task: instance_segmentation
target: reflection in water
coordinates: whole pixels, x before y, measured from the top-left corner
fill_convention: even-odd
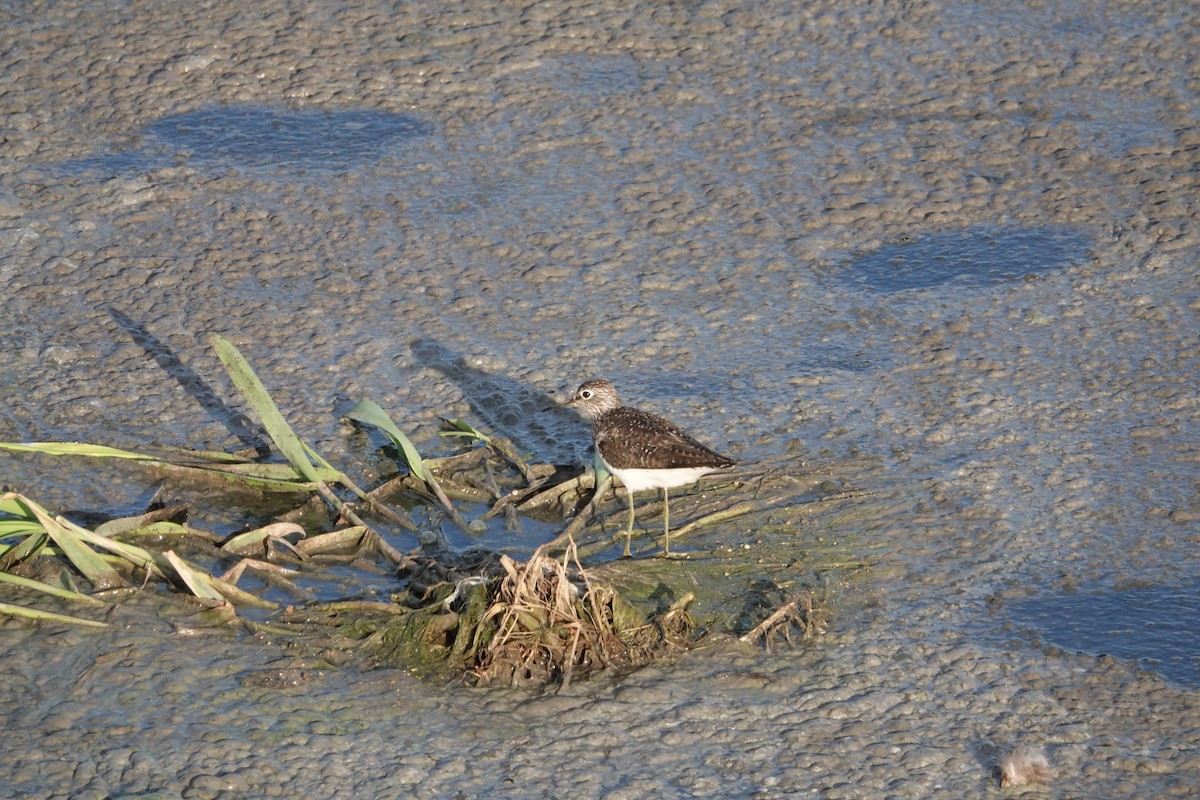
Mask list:
[[[854,286],[882,293],[895,293],[938,286],[951,283],[961,286],[985,286],[1061,269],[1081,262],[1086,256],[1091,241],[1083,231],[1065,227],[1043,227],[1039,228],[973,228],[962,231],[945,231],[886,245],[847,264],[840,271],[841,280]]]
[[[1067,650],[1109,655],[1138,661],[1143,668],[1157,672],[1168,679],[1200,687],[1200,639],[1194,629],[1194,620],[1200,619],[1200,583],[1179,587],[1155,587],[1097,593],[1037,598],[1009,605],[1009,614],[1015,622],[1035,627],[1055,646]]]

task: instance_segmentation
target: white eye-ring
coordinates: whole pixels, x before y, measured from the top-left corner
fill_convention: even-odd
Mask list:
[[[580,392],[580,396],[584,399],[590,399],[593,394],[591,390],[585,390]]]

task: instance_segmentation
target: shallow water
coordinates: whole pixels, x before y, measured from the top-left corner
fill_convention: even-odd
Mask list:
[[[107,155],[95,155],[62,164],[64,174],[101,170],[115,174],[135,174],[166,167],[194,165],[204,168],[252,169],[262,174],[286,174],[291,182],[308,172],[342,171],[374,163],[384,156],[399,152],[399,145],[429,132],[414,116],[363,109],[337,110],[273,108],[249,105],[237,105],[195,110],[154,120],[139,134],[139,147]]]
[[[937,287],[946,284],[970,287],[988,286],[1059,270],[1086,262],[1089,239],[1085,232],[1066,228],[991,229],[977,228],[963,231],[945,231],[918,238],[910,236],[905,241],[887,245],[856,258],[842,269],[841,278],[848,284],[884,294]]]
[[[37,629],[0,619],[7,681],[0,696],[18,724],[1,729],[13,796],[770,796],[877,797],[979,796],[994,791],[993,765],[1015,744],[1045,748],[1057,776],[1048,793],[1061,797],[1188,795],[1200,779],[1200,710],[1192,667],[1200,434],[1196,198],[1196,10],[1187,4],[911,5],[572,5],[501,10],[468,2],[393,9],[240,7],[221,2],[149,12],[87,3],[13,8],[4,27],[0,203],[0,346],[0,438],[239,448],[259,444],[204,337],[217,331],[241,348],[295,427],[333,462],[375,478],[396,468],[378,440],[338,419],[360,397],[379,401],[426,452],[444,452],[437,417],[463,417],[509,436],[538,461],[586,459],[587,425],[540,409],[590,376],[611,378],[626,399],[670,417],[743,462],[789,452],[815,461],[862,453],[883,459],[879,481],[905,499],[859,530],[870,575],[842,593],[829,635],[781,654],[723,643],[651,668],[542,696],[429,685],[398,671],[322,670],[294,662],[285,643],[208,631],[196,619],[143,602],[121,607],[106,633]],[[140,512],[156,483],[135,469],[0,455],[0,479],[53,508],[94,516]],[[209,492],[168,487],[197,505],[197,523],[223,533],[249,521]],[[389,577],[340,571],[312,591],[386,596]],[[526,548],[550,533],[531,523],[518,537],[490,528],[484,544]],[[313,672],[298,687],[261,681],[263,669]],[[732,525],[722,535],[752,545],[759,532]]]
[[[1047,642],[1063,649],[1136,661],[1142,668],[1161,674],[1170,680],[1193,687],[1200,687],[1200,659],[1193,622],[1200,611],[1200,597],[1196,583],[1175,587],[1126,588],[1099,592],[1041,597],[1011,604],[1008,611],[1015,624],[1035,630]]]

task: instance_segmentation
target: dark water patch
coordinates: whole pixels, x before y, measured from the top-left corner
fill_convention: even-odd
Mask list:
[[[1178,587],[1152,587],[1037,598],[1012,604],[1008,608],[1010,616],[1016,623],[1036,628],[1049,643],[1066,650],[1108,655],[1136,661],[1144,668],[1159,673],[1169,680],[1200,687],[1200,633],[1196,628],[1196,620],[1200,619],[1200,582]]]
[[[430,133],[431,127],[413,116],[368,109],[314,109],[294,110],[248,105],[203,109],[160,118],[145,127],[140,148],[74,160],[65,164],[75,171],[97,169],[118,174],[184,164],[211,165],[234,168],[309,170],[321,172],[340,171],[375,162],[409,140]]]
[[[861,289],[888,294],[948,285],[967,287],[989,286],[1051,272],[1081,263],[1086,257],[1091,242],[1087,234],[1077,229],[1051,226],[1035,228],[1003,228],[979,227],[958,231],[942,231],[887,244],[874,251],[861,255],[841,268],[838,274],[842,282]]]
[[[194,159],[251,166],[290,165],[318,168],[372,161],[382,155],[389,146],[428,132],[426,127],[412,116],[372,110],[283,110],[244,106],[190,112],[161,119],[148,126],[147,133],[178,151],[183,149]]]

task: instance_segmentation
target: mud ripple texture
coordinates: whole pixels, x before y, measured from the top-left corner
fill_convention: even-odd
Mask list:
[[[533,424],[502,412],[509,391],[555,393],[597,375],[742,460],[799,446],[818,454],[881,453],[914,502],[869,533],[886,544],[865,597],[854,598],[822,645],[797,655],[704,651],[665,667],[543,699],[430,687],[393,673],[346,675],[291,689],[247,686],[238,678],[264,668],[263,643],[180,638],[141,618],[115,634],[30,633],[12,621],[0,624],[9,723],[0,732],[11,769],[5,790],[24,797],[416,796],[980,796],[996,790],[992,770],[1009,746],[1045,747],[1057,797],[1189,795],[1200,782],[1200,709],[1195,688],[1140,671],[1136,662],[1059,651],[1007,618],[1006,603],[1040,595],[1193,581],[1199,532],[1200,198],[1200,19],[1190,3],[1035,4],[1015,11],[994,3],[531,4],[238,4],[220,1],[182,6],[28,2],[4,9],[0,37],[0,349],[0,439],[241,446],[216,398],[231,395],[202,334],[217,331],[241,347],[294,423],[332,460],[363,460],[374,450],[336,420],[353,399],[375,398],[430,448],[438,415],[469,416],[481,396],[512,438],[540,459],[575,455],[585,426]],[[886,248],[981,230],[1003,237],[1067,230],[1071,254],[1021,253],[1029,265],[993,282],[949,281],[878,293],[845,280],[846,270]],[[281,157],[164,135],[161,121],[223,108],[289,125],[290,112],[404,120],[404,129],[325,161],[289,134]],[[2,479],[50,506],[126,513],[149,495],[143,476],[5,456]],[[158,349],[140,344],[122,318],[152,334]],[[730,544],[754,541],[754,531],[730,530]]]

